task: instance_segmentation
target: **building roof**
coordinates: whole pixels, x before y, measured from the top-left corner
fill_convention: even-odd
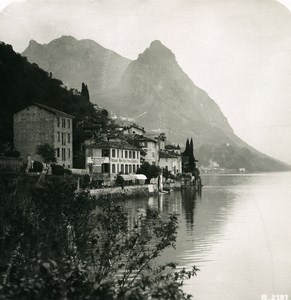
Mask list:
[[[144,132],[145,134],[145,129],[142,127],[134,123],[135,124],[133,124],[127,127],[131,128],[135,128]]]
[[[175,150],[180,150],[180,146],[178,145],[166,145],[165,147],[166,149]]]
[[[140,137],[139,137],[134,140],[139,141],[147,141],[157,143],[158,141],[150,137],[144,136]]]
[[[131,150],[140,151],[140,148],[134,146],[130,144],[124,140],[118,141],[106,141],[100,140],[102,141],[96,141],[88,145],[86,145],[86,148],[90,148],[107,149],[111,148],[116,149],[120,149]]]
[[[172,154],[162,151],[159,152],[159,157],[162,158],[176,158],[180,156],[176,154],[174,154],[172,152]]]
[[[56,109],[39,103],[34,102],[34,103],[31,104],[27,106],[23,109],[19,111],[19,112],[23,110],[28,107],[32,106],[36,106],[45,110],[59,116],[64,117],[71,118],[75,118],[75,117],[62,111]]]

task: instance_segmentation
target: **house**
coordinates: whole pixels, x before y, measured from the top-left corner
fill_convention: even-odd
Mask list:
[[[47,143],[54,147],[57,164],[61,165],[68,168],[72,168],[73,148],[72,149],[73,141],[73,116],[59,110],[38,103],[34,103],[30,105],[14,114],[14,146],[24,157],[28,157],[30,155],[32,160],[37,160],[42,161],[42,158],[36,154],[36,150],[37,146]]]
[[[129,126],[124,128],[123,134],[128,135],[128,134],[143,135],[145,134],[145,132],[144,128],[139,126],[135,124],[133,124]]]
[[[144,136],[135,136],[135,138],[133,139],[128,139],[128,142],[133,145],[141,149],[141,161],[144,162],[148,162],[149,164],[158,165],[159,159],[159,144],[157,140],[150,137]]]
[[[174,153],[180,155],[181,155],[181,150],[179,145],[166,145],[165,147],[165,151],[169,153]]]
[[[96,179],[107,183],[107,185],[111,185],[115,180],[118,173],[129,174],[135,174],[137,170],[140,166],[140,149],[130,144],[124,140],[118,139],[114,140],[109,140],[111,141],[103,140],[95,141],[89,144],[85,145],[86,169],[89,174]]]
[[[161,169],[163,169],[167,170],[173,174],[173,175],[177,175],[177,174],[182,172],[182,159],[180,154],[172,153],[170,153],[166,151],[160,151],[159,156],[159,165]]]

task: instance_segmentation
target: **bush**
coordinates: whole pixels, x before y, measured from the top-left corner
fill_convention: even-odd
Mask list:
[[[52,174],[55,175],[64,175],[65,171],[64,167],[59,165],[52,164],[51,166],[52,170]]]
[[[175,264],[169,263],[163,266],[156,267],[152,264],[165,248],[175,246],[177,225],[177,218],[174,214],[164,218],[155,210],[149,210],[135,221],[129,218],[123,206],[110,201],[100,201],[96,199],[89,198],[87,192],[75,192],[75,182],[61,178],[53,177],[46,181],[41,189],[17,179],[8,191],[7,185],[0,183],[0,217],[0,299],[20,299],[24,300],[37,299],[141,299],[190,299],[181,289],[183,280],[196,274],[197,269],[176,271],[169,271],[175,268]]]
[[[43,170],[43,165],[42,163],[38,161],[34,161],[33,164],[32,168],[28,171],[33,172],[42,172]]]
[[[72,175],[72,171],[69,169],[64,169],[64,174],[68,175]]]

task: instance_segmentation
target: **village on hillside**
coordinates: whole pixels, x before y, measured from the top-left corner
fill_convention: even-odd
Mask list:
[[[193,149],[193,141],[186,140],[186,150],[182,153],[179,145],[167,143],[167,135],[160,130],[149,131],[135,123],[133,119],[117,117],[116,115],[110,116],[108,111],[95,105],[96,117],[90,117],[75,124],[74,116],[51,107],[38,103],[34,103],[15,113],[13,118],[14,128],[14,149],[21,154],[20,158],[6,157],[1,159],[1,166],[5,165],[7,169],[13,169],[18,172],[22,171],[29,173],[42,172],[46,174],[54,174],[61,175],[65,173],[89,176],[90,185],[95,188],[116,186],[121,184],[126,185],[153,183],[157,183],[157,176],[162,175],[162,183],[180,180],[186,176],[195,185],[195,179],[200,178],[197,166],[198,161],[194,158]],[[78,152],[79,158],[74,154],[73,139],[75,128],[81,129],[84,137]]]

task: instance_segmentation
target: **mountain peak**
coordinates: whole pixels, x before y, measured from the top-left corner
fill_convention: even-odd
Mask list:
[[[39,46],[40,44],[36,41],[32,39],[31,41],[30,39],[29,46],[31,47],[35,46]]]
[[[160,40],[155,40],[151,42],[150,47],[150,48],[154,48],[165,47],[166,48],[161,42]]]
[[[150,47],[146,49],[143,53],[139,55],[138,60],[139,60],[156,63],[160,62],[160,63],[164,61],[175,60],[175,56],[172,51],[165,46],[159,40],[155,40],[151,42]]]
[[[78,41],[78,40],[72,36],[68,35],[62,35],[61,37],[54,40],[49,43],[59,42],[72,43],[74,43]]]

